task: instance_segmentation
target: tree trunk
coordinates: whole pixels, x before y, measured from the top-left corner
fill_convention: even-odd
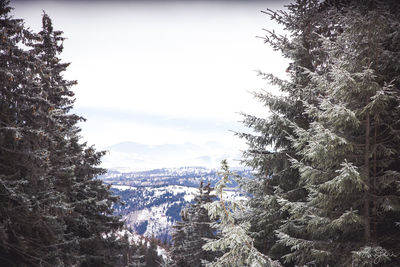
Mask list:
[[[370,164],[369,160],[370,148],[370,115],[368,112],[366,116],[365,138],[365,152],[364,156],[365,156],[364,160],[365,166],[365,183],[367,186],[364,197],[364,201],[365,231],[364,233],[365,243],[369,243],[371,235],[370,228],[370,198],[369,194],[370,186]],[[366,105],[368,105],[370,100],[369,96],[367,96],[366,101]]]

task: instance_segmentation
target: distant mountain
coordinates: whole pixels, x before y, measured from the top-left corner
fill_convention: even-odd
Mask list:
[[[106,174],[99,177],[101,179],[106,183],[114,185],[126,185],[140,187],[147,186],[151,186],[153,187],[158,186],[178,185],[192,187],[198,187],[201,181],[206,182],[210,182],[213,187],[220,177],[218,170],[205,168],[206,167],[181,167],[179,168],[164,168],[145,171],[127,172],[122,172],[115,170],[109,170]],[[245,178],[251,177],[252,175],[250,170],[235,170],[239,175]],[[230,186],[235,187],[236,183]]]
[[[119,205],[115,207],[116,213],[120,215],[124,218],[126,225],[140,235],[148,236],[149,237],[153,235],[162,240],[166,239],[170,240],[172,225],[178,220],[180,220],[180,210],[191,202],[197,192],[197,188],[193,187],[171,185],[169,186],[154,187],[150,186],[143,187],[127,186],[113,186],[112,189],[116,195],[120,196],[125,205]]]
[[[136,172],[124,173],[117,171],[109,170],[108,173],[100,177],[105,183],[113,185],[111,188],[115,195],[118,195],[125,204],[115,206],[116,213],[122,216],[128,226],[141,235],[149,237],[153,235],[163,240],[165,239],[170,240],[173,224],[180,219],[180,210],[191,203],[198,192],[200,181],[210,182],[213,187],[220,178],[216,170],[199,167],[182,167],[180,168],[167,168]],[[227,197],[244,197],[241,193],[231,189],[237,185],[233,184],[226,194]],[[248,170],[237,171],[242,177],[247,178],[251,177],[251,172]]]
[[[152,156],[156,154],[160,156],[171,155],[176,154],[189,153],[204,150],[200,146],[193,144],[189,143],[181,144],[168,144],[154,145],[154,146],[142,144],[134,142],[122,142],[117,144],[113,145],[108,148],[111,151],[126,153],[133,153],[137,154],[141,156],[151,155]]]
[[[176,144],[170,144],[150,145],[133,142],[123,142],[104,148],[108,152],[104,158],[102,166],[108,169],[116,169],[122,171],[133,171],[153,169],[157,167],[176,168],[183,165],[190,166],[206,166],[209,168],[218,168],[222,159],[228,159],[232,166],[238,166],[239,162],[238,160],[241,156],[239,152],[226,147],[222,144],[215,142],[210,142],[200,145],[190,143]]]

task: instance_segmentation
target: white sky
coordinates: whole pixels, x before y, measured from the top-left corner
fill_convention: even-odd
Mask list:
[[[218,142],[231,153],[246,146],[228,130],[247,130],[238,122],[242,119],[237,113],[241,111],[267,117],[267,112],[248,92],[269,88],[265,81],[256,75],[255,69],[283,76],[287,65],[278,52],[275,52],[256,37],[265,35],[261,28],[278,29],[277,25],[270,22],[268,17],[259,11],[269,8],[281,10],[288,1],[174,1],[15,1],[11,1],[15,18],[23,18],[28,26],[36,31],[40,30],[42,9],[49,14],[56,30],[62,30],[67,38],[62,58],[71,64],[65,75],[69,79],[77,79],[79,84],[73,89],[76,94],[75,110],[89,120],[81,125],[84,139],[102,149],[126,140],[150,145],[191,143],[199,145],[209,142]]]

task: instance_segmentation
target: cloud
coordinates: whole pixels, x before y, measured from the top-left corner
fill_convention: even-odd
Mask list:
[[[134,142],[123,142],[111,146],[107,148],[108,152],[104,158],[102,166],[106,168],[129,171],[134,170],[145,170],[159,168],[170,168],[188,166],[201,166],[211,168],[218,168],[222,159],[228,159],[232,167],[238,166],[241,155],[237,151],[233,151],[222,144],[218,144],[217,146],[213,146],[212,150],[206,145],[201,145],[189,143],[179,144],[164,144],[151,146]]]
[[[100,120],[103,122],[117,122],[127,124],[133,123],[134,124],[140,124],[144,126],[154,126],[179,129],[186,131],[197,132],[211,132],[240,131],[244,130],[244,126],[238,121],[228,119],[214,118],[195,118],[171,116],[161,114],[137,111],[117,109],[113,108],[103,108],[95,107],[91,108],[85,107],[87,108],[76,108],[73,112],[82,116],[89,120]]]
[[[264,35],[262,28],[275,29],[279,32],[279,27],[259,11],[268,8],[276,9],[284,6],[288,1],[150,1],[33,1],[12,1],[14,18],[25,18],[26,25],[37,31],[40,29],[42,9],[52,17],[55,29],[64,31],[65,38],[62,60],[72,63],[64,76],[68,79],[78,80],[78,85],[73,88],[76,95],[75,112],[87,118],[87,122],[81,124],[83,140],[102,149],[121,142],[132,141],[143,145],[142,149],[152,150],[147,146],[156,146],[161,154],[163,144],[176,145],[167,149],[174,157],[162,157],[164,161],[146,158],[147,152],[139,153],[111,150],[112,155],[107,156],[107,162],[116,166],[144,166],[203,163],[212,165],[223,157],[235,157],[244,146],[244,142],[235,137],[231,131],[248,131],[238,122],[242,119],[237,113],[242,111],[264,117],[268,116],[268,111],[252,97],[249,91],[256,91],[263,88],[274,93],[274,88],[258,77],[254,71],[258,69],[281,76],[285,74],[287,62],[255,36]],[[188,143],[197,146],[195,154],[182,150]]]

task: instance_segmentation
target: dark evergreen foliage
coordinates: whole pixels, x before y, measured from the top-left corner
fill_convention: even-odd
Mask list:
[[[349,266],[397,266],[399,256],[399,177],[398,172],[400,147],[398,143],[399,68],[399,1],[325,1],[299,0],[288,6],[288,12],[266,11],[271,18],[284,25],[290,36],[278,36],[272,30],[264,40],[292,61],[287,69],[290,79],[285,82],[269,74],[260,74],[273,85],[279,86],[283,94],[277,96],[264,92],[255,94],[271,111],[270,118],[262,118],[246,115],[244,123],[254,130],[255,134],[237,134],[248,141],[249,148],[245,153],[244,163],[258,171],[258,179],[244,183],[245,187],[253,196],[249,203],[251,208],[244,219],[250,221],[257,248],[268,256],[280,260],[284,265]]]
[[[288,121],[292,121],[307,129],[310,122],[309,118],[304,112],[304,103],[312,101],[316,92],[308,88],[310,80],[307,74],[303,72],[304,68],[323,71],[325,54],[312,32],[323,34],[329,23],[323,21],[323,14],[317,11],[321,8],[317,1],[298,1],[288,6],[289,12],[267,10],[265,13],[272,19],[283,25],[289,32],[291,36],[281,36],[272,31],[267,31],[267,35],[264,40],[277,51],[281,52],[283,56],[292,61],[286,71],[291,79],[283,80],[271,74],[259,73],[269,84],[279,87],[284,95],[275,95],[267,92],[253,93],[271,112],[270,118],[260,118],[244,113],[244,124],[253,130],[255,134],[238,133],[238,136],[245,139],[250,147],[244,153],[243,163],[257,171],[257,179],[245,181],[244,189],[253,195],[249,203],[251,209],[247,214],[255,240],[255,246],[261,251],[273,259],[279,259],[290,250],[278,243],[275,232],[288,217],[289,213],[283,208],[279,199],[283,198],[292,201],[305,201],[308,193],[300,182],[300,176],[298,170],[291,168],[290,159],[297,157],[294,148],[288,138],[293,132]]]
[[[244,114],[244,124],[253,130],[253,134],[237,133],[248,142],[249,148],[244,154],[243,164],[256,170],[257,178],[243,181],[243,186],[252,198],[236,209],[222,201],[214,206],[211,186],[201,184],[194,204],[181,212],[182,221],[176,223],[171,252],[174,266],[202,266],[206,263],[240,265],[244,263],[295,266],[400,266],[400,32],[399,1],[357,0],[324,1],[312,0],[298,0],[288,6],[288,12],[267,10],[266,14],[279,23],[289,32],[289,36],[281,36],[269,30],[264,41],[292,61],[287,69],[289,80],[282,80],[272,75],[260,73],[270,84],[278,86],[283,94],[275,95],[265,92],[254,94],[272,113],[267,119]],[[59,54],[64,50],[62,32],[53,30],[51,18],[43,14],[42,29],[38,34],[26,29],[21,20],[10,17],[9,1],[0,0],[0,266],[160,266],[163,260],[157,254],[156,238],[130,245],[128,236],[118,237],[117,232],[122,226],[121,218],[113,216],[113,205],[118,205],[118,198],[96,177],[105,171],[98,167],[103,153],[80,142],[78,122],[85,119],[70,112],[74,102],[71,87],[77,82],[65,80],[63,74],[69,65],[60,61]],[[219,216],[219,240],[211,223],[205,204]],[[235,176],[223,161],[224,178],[218,185],[220,194],[231,176]],[[246,245],[246,254],[238,248],[238,240]],[[215,250],[225,253],[218,262]],[[208,239],[213,241],[206,245],[211,251],[202,250]]]
[[[0,75],[1,84],[0,101],[0,173],[1,223],[0,260],[10,266],[15,263],[23,265],[57,265],[61,263],[62,256],[58,246],[53,245],[63,243],[63,222],[56,216],[66,211],[62,205],[62,194],[55,189],[55,178],[48,174],[51,167],[48,156],[50,152],[46,138],[47,129],[45,123],[48,118],[48,110],[51,106],[51,101],[43,97],[43,92],[38,74],[43,64],[32,51],[21,48],[22,44],[28,45],[32,43],[35,35],[24,28],[21,20],[14,19],[9,16],[10,8],[7,1],[0,1],[0,15],[1,37],[0,62],[1,66]]]
[[[151,267],[164,266],[164,259],[158,255],[158,246],[160,243],[160,241],[152,236],[149,240],[145,239],[136,242],[129,240],[129,236],[126,231],[121,241],[123,245],[120,251],[123,255],[120,261],[114,266],[133,266],[135,267],[140,266]]]
[[[150,240],[149,245],[146,252],[145,259],[146,262],[146,266],[150,267],[153,266],[160,266],[162,262],[160,257],[158,256],[157,251],[157,247],[159,242],[153,235]]]
[[[312,121],[307,130],[296,124],[291,125],[296,133],[289,138],[296,150],[297,159],[292,159],[292,167],[298,169],[303,183],[309,193],[307,201],[300,203],[285,202],[291,217],[278,233],[281,243],[291,248],[291,252],[284,256],[286,261],[301,264],[310,264],[344,266],[352,265],[363,266],[393,266],[398,264],[400,229],[396,226],[399,210],[400,191],[398,186],[399,178],[397,171],[400,149],[398,130],[400,97],[398,90],[399,73],[386,71],[399,63],[399,49],[398,28],[400,18],[392,12],[399,9],[399,3],[372,1],[354,1],[330,6],[325,20],[335,21],[342,29],[335,39],[320,37],[321,45],[328,55],[324,72],[304,70],[311,79],[310,84],[318,94],[315,101],[308,103],[304,112]]]
[[[122,225],[119,218],[112,215],[112,205],[119,201],[96,176],[105,171],[97,167],[104,152],[98,152],[93,148],[79,142],[79,128],[77,124],[82,118],[70,112],[74,102],[71,87],[77,82],[64,80],[63,73],[69,65],[57,58],[63,49],[62,43],[64,39],[59,31],[54,31],[50,18],[44,13],[42,32],[34,33],[25,28],[22,20],[10,18],[10,9],[8,1],[0,1],[0,91],[0,216],[0,262],[7,266],[54,266],[69,265],[92,266],[114,266],[121,242],[117,241],[114,234]]]
[[[199,189],[199,193],[195,198],[195,203],[181,212],[181,216],[182,220],[177,222],[174,226],[175,231],[172,236],[172,242],[171,255],[175,266],[204,266],[205,262],[210,262],[214,260],[217,254],[214,252],[203,250],[202,246],[206,243],[206,239],[215,239],[216,235],[215,230],[211,225],[211,222],[206,209],[202,205],[212,202],[215,196],[210,194],[212,189],[209,182],[205,187],[201,181]]]

